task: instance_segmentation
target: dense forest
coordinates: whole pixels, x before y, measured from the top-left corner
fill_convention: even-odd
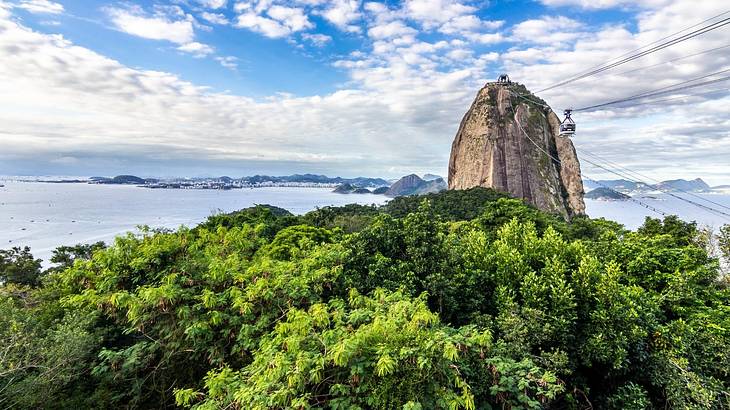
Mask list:
[[[24,409],[128,408],[261,409],[730,409],[730,290],[720,262],[730,256],[730,225],[715,233],[675,218],[648,219],[636,232],[604,219],[575,218],[570,224],[489,189],[475,189],[399,198],[382,207],[353,205],[323,208],[298,217],[278,208],[263,205],[209,218],[197,227],[173,231],[145,229],[116,239],[113,243],[57,248],[52,268],[44,270],[28,249],[0,250],[0,407]]]

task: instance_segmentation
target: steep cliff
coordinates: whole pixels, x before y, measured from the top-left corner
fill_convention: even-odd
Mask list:
[[[524,86],[514,83],[488,83],[478,93],[470,108],[463,118],[452,145],[448,174],[448,189],[465,189],[477,186],[494,188],[508,193],[546,211],[559,214],[566,218],[584,213],[585,209],[583,198],[584,193],[579,164],[574,146],[569,138],[559,136],[559,118],[542,100],[530,93]]]

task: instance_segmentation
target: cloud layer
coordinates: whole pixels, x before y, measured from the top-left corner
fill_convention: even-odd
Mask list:
[[[104,8],[112,27],[134,36],[170,44],[195,58],[212,58],[230,69],[237,69],[237,57],[217,54],[216,47],[201,42],[198,31],[216,29],[202,24],[229,25],[270,38],[286,39],[297,46],[323,50],[336,39],[317,30],[326,23],[344,37],[361,39],[362,47],[344,55],[333,54],[325,64],[344,71],[349,79],[338,91],[321,95],[299,96],[281,93],[262,99],[216,92],[185,81],[171,73],[132,68],[61,37],[34,31],[13,17],[14,7],[0,6],[0,74],[0,104],[10,109],[0,111],[1,161],[16,164],[24,161],[83,168],[83,162],[95,158],[127,158],[126,164],[230,164],[231,169],[269,169],[287,167],[293,172],[314,170],[334,173],[396,176],[408,172],[445,172],[451,141],[462,116],[480,86],[503,71],[534,90],[553,84],[572,74],[651,42],[724,10],[716,2],[662,1],[636,10],[636,33],[619,21],[596,27],[559,12],[507,25],[504,21],[486,18],[473,4],[452,0],[408,0],[399,4],[334,0],[302,0],[287,3],[259,0],[250,2],[198,1],[196,8],[117,6]],[[730,154],[730,107],[720,94],[676,97],[662,104],[620,108],[579,115],[579,131],[575,140],[579,148],[603,155],[610,160],[659,177],[708,176],[712,180],[730,179],[723,165]],[[688,58],[688,54],[725,45],[728,32],[719,30],[608,73],[541,94],[556,109],[588,105],[668,85],[729,67],[728,53],[717,52]],[[592,8],[631,6],[620,2],[542,1],[548,5]],[[37,13],[43,1],[24,1],[15,6]],[[586,172],[599,177],[611,177],[585,164]]]

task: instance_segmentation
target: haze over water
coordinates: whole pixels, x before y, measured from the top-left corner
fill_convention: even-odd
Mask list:
[[[369,204],[384,204],[389,198],[381,195],[355,194],[344,195],[332,193],[330,188],[304,188],[282,187],[223,190],[149,189],[128,185],[65,184],[1,181],[5,186],[0,189],[0,249],[16,246],[30,246],[34,256],[47,260],[57,246],[100,241],[110,242],[114,237],[136,229],[139,225],[147,225],[153,228],[176,228],[182,225],[194,226],[217,212],[229,212],[259,204],[268,204],[284,208],[295,214],[301,214],[319,207],[352,203]],[[620,222],[633,230],[642,224],[646,216],[660,216],[632,201],[608,201],[586,200],[587,214],[595,218],[602,217]],[[665,195],[651,195],[657,198],[637,197],[643,202],[670,214],[678,214],[683,220],[692,220],[715,228],[730,221],[721,215],[714,215],[692,205]],[[730,207],[730,195],[703,195],[708,199]]]

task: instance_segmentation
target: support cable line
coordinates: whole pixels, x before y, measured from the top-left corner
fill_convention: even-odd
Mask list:
[[[720,28],[730,24],[730,17],[707,25],[688,33],[659,44],[650,48],[608,64],[604,65],[592,70],[575,76],[545,88],[541,89],[535,92],[541,92],[553,89],[605,71],[659,51],[685,41]],[[707,20],[711,20],[725,14],[730,13],[729,11]]]
[[[620,55],[613,58],[604,63],[593,66],[579,73],[575,74],[575,76],[580,75],[587,72],[600,67],[604,65],[618,60],[624,57],[632,54],[650,46],[661,42],[696,27],[730,13],[730,9],[721,13],[706,19],[695,24],[661,38],[650,43],[644,45]]]
[[[621,108],[630,108],[638,106],[656,104],[675,100],[691,98],[692,97],[697,97],[717,94],[720,93],[726,93],[730,92],[730,88],[726,87],[705,92],[697,93],[683,93],[679,95],[672,97],[665,98],[657,100],[652,100],[644,102],[639,102],[632,104],[626,105],[622,105]]]
[[[554,161],[556,165],[561,166],[561,161],[538,144],[526,133],[522,126],[517,118],[516,112],[513,111],[514,115],[515,122],[525,137],[540,151],[546,155],[552,160]],[[629,200],[645,208],[662,216],[667,216],[667,213],[657,208],[643,202],[633,197],[629,197]],[[598,181],[588,177],[585,173],[581,173],[583,177],[601,186],[614,192],[616,192],[615,190],[603,184]]]
[[[671,196],[684,202],[691,204],[730,221],[730,214],[714,208],[682,197],[663,190],[662,191]],[[517,113],[513,110],[515,122],[523,134],[535,147],[554,161],[556,165],[561,166],[561,161],[534,141],[526,132],[520,123],[517,117]],[[638,183],[643,182],[634,179],[631,175],[614,170],[593,161],[584,158],[584,161],[599,168],[616,175],[633,183]],[[652,210],[662,215],[667,216],[664,212],[635,198],[629,196],[631,201],[637,203],[645,208]],[[615,190],[595,180],[591,180],[596,184],[612,191],[616,192]],[[519,96],[518,94],[513,93],[511,94]],[[601,161],[608,162],[608,161],[601,159]],[[701,199],[705,200],[707,199],[699,197]],[[592,156],[597,157],[594,153]],[[716,204],[724,207],[724,205]],[[634,172],[630,170],[628,172]],[[591,179],[586,176],[587,179]],[[706,200],[712,202],[714,201]]]
[[[730,221],[730,214],[716,209],[682,197],[674,194],[670,192],[662,191],[664,192],[672,197],[688,203],[703,209],[708,212],[727,220]],[[613,170],[607,167],[587,159],[583,157],[583,161],[584,161],[599,168],[616,175],[631,182],[636,183],[640,182],[629,176],[624,173]]]
[[[638,172],[601,157],[587,150],[583,149],[581,151],[586,154],[599,161],[603,161],[605,163],[631,175],[637,176],[643,180],[647,180],[656,184],[662,183],[661,181]],[[730,217],[730,213],[726,212],[730,211],[730,207],[703,197],[692,192],[675,187],[671,187],[666,189],[656,188],[662,191],[673,196],[669,191],[677,191],[714,205],[718,207],[726,209],[726,211],[715,210],[715,211],[724,215]],[[637,181],[641,183],[645,181]]]
[[[730,72],[730,69],[723,70],[692,79],[656,89],[647,91],[627,97],[599,104],[573,109],[575,112],[593,110],[621,103],[663,95],[694,88],[726,81],[730,80],[730,76],[726,76],[693,84],[689,84],[703,79],[720,74]]]
[[[725,49],[730,48],[730,44],[726,44],[726,45],[705,50],[695,53],[679,57],[658,63],[646,66],[639,67],[629,70],[617,73],[615,75],[619,76],[633,73],[668,64],[705,54]]]

